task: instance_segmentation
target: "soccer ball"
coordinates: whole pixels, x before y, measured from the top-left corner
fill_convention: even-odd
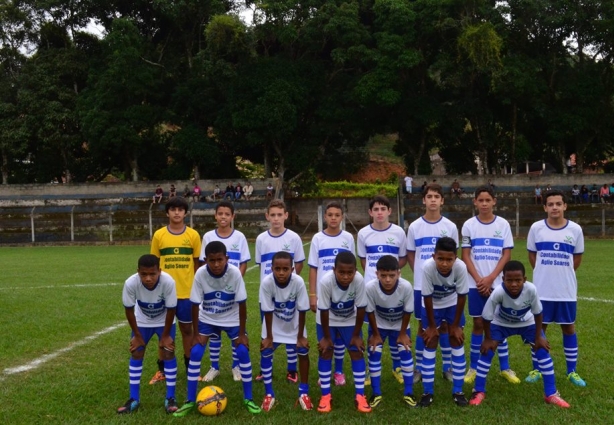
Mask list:
[[[226,395],[222,389],[216,386],[206,386],[198,394],[196,402],[198,410],[200,413],[206,416],[216,416],[221,414],[225,410],[227,403],[227,399]]]

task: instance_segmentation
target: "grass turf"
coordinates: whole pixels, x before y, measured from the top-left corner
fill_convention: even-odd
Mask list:
[[[128,416],[118,416],[114,411],[128,399],[128,351],[129,329],[125,320],[121,297],[123,281],[136,270],[136,260],[149,249],[145,246],[94,246],[90,247],[38,247],[0,248],[0,293],[3,309],[3,336],[0,341],[0,416],[6,424],[59,423],[63,424],[164,423],[201,423],[204,419],[197,412],[179,420],[166,415],[163,408],[164,384],[147,385],[155,370],[155,341],[151,342],[145,359],[139,412]],[[242,407],[242,385],[231,380],[229,342],[225,338],[221,361],[222,374],[214,383],[225,390],[229,398],[228,406],[222,417],[214,419],[226,423],[270,423],[282,421],[301,423],[337,423],[444,422],[448,424],[519,423],[556,423],[567,424],[601,422],[614,415],[614,384],[610,379],[610,348],[605,331],[614,301],[614,288],[607,283],[611,280],[610,254],[614,240],[587,240],[583,263],[578,272],[579,298],[577,327],[580,346],[578,371],[589,385],[585,388],[574,388],[565,378],[565,363],[560,329],[553,325],[548,329],[559,392],[573,407],[567,411],[543,403],[542,383],[511,385],[499,377],[496,356],[489,376],[486,401],[479,407],[457,408],[452,401],[450,384],[442,379],[439,361],[436,375],[434,404],[429,409],[408,409],[402,403],[402,387],[392,378],[389,354],[385,349],[382,377],[383,403],[368,416],[355,412],[349,358],[346,354],[345,370],[349,385],[333,388],[333,412],[327,415],[301,411],[295,404],[298,387],[285,381],[285,351],[283,347],[275,353],[274,382],[278,404],[271,412],[253,416]],[[252,262],[245,277],[248,293],[249,333],[251,337],[251,358],[255,376],[259,368],[259,314],[257,306],[258,270]],[[529,351],[516,337],[510,340],[510,363],[522,380],[531,368]],[[317,358],[314,315],[308,314],[308,328],[311,344],[310,396],[316,406],[320,395],[317,385]],[[185,396],[185,373],[180,359],[176,396],[180,403]],[[528,265],[524,241],[518,240],[512,256]],[[259,405],[264,395],[262,384],[254,382],[254,398]],[[203,374],[210,368],[206,353],[202,367]],[[411,271],[406,267],[402,274],[412,282]],[[418,397],[423,390],[419,383],[413,390]],[[464,334],[469,337],[471,325],[469,320]],[[181,360],[182,351],[179,340],[177,354]],[[466,384],[464,390],[469,395],[472,388]],[[465,351],[468,359],[468,344],[466,340]]]

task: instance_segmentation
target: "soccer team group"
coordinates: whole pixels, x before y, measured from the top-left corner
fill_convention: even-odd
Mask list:
[[[342,228],[343,208],[335,201],[325,207],[326,228],[314,236],[310,244],[308,285],[300,276],[305,258],[301,238],[283,224],[289,215],[282,200],[271,200],[265,215],[271,227],[256,239],[255,261],[260,267],[259,307],[262,321],[260,372],[256,378],[264,384],[264,400],[255,404],[252,391],[252,371],[246,331],[247,295],[243,276],[251,259],[245,235],[231,227],[235,213],[233,203],[222,201],[215,208],[216,229],[206,233],[201,241],[197,232],[183,223],[189,207],[184,198],[171,198],[165,206],[169,224],[154,234],[150,253],[139,258],[137,273],[127,279],[123,289],[123,302],[131,332],[129,369],[130,399],[116,411],[121,414],[134,412],[140,405],[140,385],[145,348],[153,335],[158,335],[158,370],[150,383],[165,381],[167,390],[164,404],[166,412],[180,418],[196,409],[198,381],[212,382],[220,373],[219,356],[224,331],[232,342],[233,380],[242,382],[245,409],[254,414],[271,410],[276,402],[272,376],[274,350],[285,344],[288,364],[287,380],[298,384],[298,403],[305,411],[314,409],[309,393],[309,345],[305,330],[308,311],[316,312],[319,387],[322,394],[316,408],[321,413],[331,412],[331,385],[346,385],[343,363],[346,350],[350,356],[356,409],[366,414],[381,404],[382,347],[388,341],[394,377],[404,386],[403,403],[410,407],[428,407],[433,403],[436,349],[441,349],[443,377],[452,382],[452,399],[458,406],[479,405],[485,400],[486,379],[496,350],[502,376],[512,384],[521,383],[509,365],[507,337],[518,335],[531,347],[533,369],[525,380],[532,383],[543,379],[545,403],[568,409],[569,405],[556,390],[553,364],[544,331],[551,322],[561,325],[568,380],[577,387],[587,385],[576,371],[578,344],[575,328],[577,297],[576,269],[580,266],[584,245],[582,227],[564,217],[566,202],[564,192],[548,191],[542,200],[547,217],[533,224],[527,239],[528,258],[533,270],[533,283],[527,281],[523,264],[509,259],[514,245],[509,222],[493,213],[497,198],[489,185],[477,188],[473,199],[477,214],[462,225],[460,245],[456,225],[441,215],[444,198],[441,185],[431,184],[423,191],[424,215],[412,222],[407,231],[389,221],[391,210],[389,199],[376,195],[369,203],[370,224],[359,231],[356,239]],[[187,380],[187,401],[180,408],[174,398],[178,365],[175,355],[175,321],[181,331]],[[466,301],[474,324],[470,341],[470,366],[466,369],[464,332]],[[201,378],[201,362],[208,345],[211,369]],[[407,262],[415,275],[413,285],[400,275]],[[412,313],[419,322],[413,343],[409,324]],[[469,400],[463,392],[463,383],[474,385]],[[414,385],[422,382],[422,397],[414,396]],[[368,337],[363,339],[363,323],[368,322]],[[367,399],[364,386],[370,383],[372,391]],[[356,254],[364,272],[357,271]],[[459,244],[463,254],[457,259]]]

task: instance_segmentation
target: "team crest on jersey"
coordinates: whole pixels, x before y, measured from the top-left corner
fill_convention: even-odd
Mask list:
[[[281,249],[284,251],[290,251],[290,245],[288,244],[284,244],[283,248]]]
[[[158,298],[158,302],[165,302],[165,295],[163,294],[159,294]]]
[[[240,248],[238,248],[238,244],[232,244],[230,248],[232,250],[236,251]]]
[[[342,244],[342,248],[347,249],[349,249],[349,243],[348,245],[347,241],[343,241]]]
[[[297,297],[297,293],[290,293],[288,297],[288,301],[295,301]]]
[[[440,237],[447,237],[448,235],[447,231],[442,229],[440,235]]]
[[[495,238],[502,238],[503,236],[502,237],[502,232],[498,230],[496,231],[495,232],[493,236]]]
[[[526,299],[523,303],[523,307],[530,307],[531,305],[531,301],[527,300]]]
[[[569,244],[573,244],[573,237],[568,235],[569,236],[565,236],[564,241]]]
[[[395,238],[390,237],[388,238],[387,239],[387,243],[393,245],[395,244]]]
[[[355,299],[356,294],[355,290],[354,292],[348,292],[347,296],[348,300],[352,300]]]
[[[185,247],[191,247],[192,245],[189,238],[188,237],[184,237],[181,244]]]
[[[226,285],[224,289],[227,292],[232,292],[230,293],[234,292],[234,288],[230,285]]]

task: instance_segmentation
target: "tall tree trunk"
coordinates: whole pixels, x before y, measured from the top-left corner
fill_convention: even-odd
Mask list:
[[[266,178],[271,178],[272,176],[272,164],[271,151],[270,144],[266,142],[264,152],[264,174]]]
[[[517,103],[514,101],[512,109],[512,123],[511,146],[511,164],[510,162],[511,170],[511,174],[515,174],[517,169],[516,151],[517,137]]]
[[[8,159],[6,153],[6,149],[2,147],[2,164],[0,168],[1,168],[2,178],[2,184],[7,186],[8,182]]]

